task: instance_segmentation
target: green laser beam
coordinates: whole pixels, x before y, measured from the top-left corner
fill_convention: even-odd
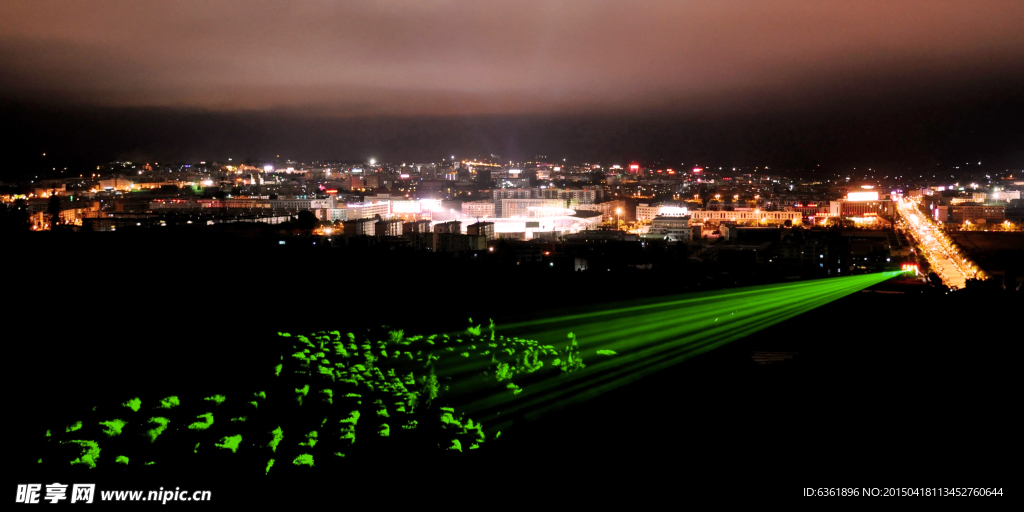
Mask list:
[[[550,339],[571,330],[579,339],[580,353],[587,362],[587,371],[568,374],[549,372],[543,377],[522,386],[522,392],[514,394],[503,389],[471,401],[462,409],[494,428],[502,428],[510,416],[518,412],[527,417],[535,417],[553,409],[591,398],[746,336],[903,273],[898,271],[782,284],[757,286],[741,289],[678,296],[654,303],[575,314],[513,324],[532,339]],[[439,369],[439,376],[466,376],[486,368],[486,363],[464,363]],[[613,350],[617,356],[597,358],[597,350]],[[463,379],[465,391],[473,387],[469,379]]]

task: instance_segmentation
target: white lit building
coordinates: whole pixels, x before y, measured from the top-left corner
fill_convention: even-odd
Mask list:
[[[295,211],[310,210],[322,208],[333,208],[335,205],[333,199],[273,199],[269,201],[271,208],[280,210]]]
[[[464,202],[462,205],[462,213],[463,217],[474,218],[493,218],[495,215],[495,204],[493,201],[483,200],[481,201],[474,201]]]
[[[692,240],[692,234],[693,228],[689,226],[690,216],[656,216],[651,222],[650,230],[641,237],[645,238],[664,239],[670,241],[679,241],[688,242]]]
[[[347,205],[347,220],[366,219],[374,218],[377,214],[385,219],[391,217],[391,205],[390,201],[381,201],[383,202],[365,203],[356,203]]]
[[[699,210],[691,212],[692,220],[704,223],[739,222],[758,222],[766,224],[782,224],[790,220],[792,225],[798,225],[802,223],[802,212],[768,212],[756,210],[752,211],[713,211]]]
[[[503,218],[526,217],[530,218],[558,216],[570,214],[567,207],[567,200],[563,199],[502,199],[501,213]]]
[[[656,217],[660,216],[673,217],[682,217],[689,214],[688,209],[684,207],[670,206],[651,206],[647,204],[641,204],[636,207],[636,219],[640,222],[650,222]]]

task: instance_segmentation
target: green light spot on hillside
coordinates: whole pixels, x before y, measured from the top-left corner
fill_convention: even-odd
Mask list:
[[[75,443],[80,445],[83,449],[83,453],[76,459],[69,463],[73,465],[78,464],[84,464],[91,468],[95,468],[101,451],[97,442],[90,440],[72,440],[68,443]]]
[[[180,399],[176,396],[170,396],[161,400],[159,408],[170,409],[176,407],[180,405]]]
[[[276,452],[278,446],[284,437],[283,432],[280,426],[272,431],[273,439],[269,442],[267,446],[271,448],[272,452]]]
[[[102,426],[107,428],[103,431],[107,436],[112,437],[121,434],[123,428],[127,423],[119,419],[116,419],[108,421],[98,423]]]
[[[209,401],[213,401],[218,405],[222,404],[226,399],[227,398],[223,395],[219,394],[204,398],[204,400]]]
[[[151,442],[155,442],[158,436],[165,431],[170,420],[164,417],[151,417],[148,422],[152,424],[158,425],[152,429],[148,430],[147,433],[150,437]]]
[[[213,413],[207,413],[196,416],[197,418],[205,420],[201,422],[195,422],[189,425],[188,424],[188,428],[194,430],[205,430],[209,428],[214,422]]]
[[[230,449],[233,453],[237,452],[239,445],[242,440],[242,435],[236,435],[234,436],[226,436],[222,438],[220,443],[214,445],[218,447],[224,449]]]
[[[307,446],[311,448],[317,444],[318,440],[318,431],[313,431],[306,435],[307,440],[298,444],[301,446]]]
[[[133,412],[137,412],[141,407],[141,401],[138,397],[134,397],[136,398],[131,399],[121,405],[130,408]]]

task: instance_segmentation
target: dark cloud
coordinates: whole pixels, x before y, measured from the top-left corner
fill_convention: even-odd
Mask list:
[[[903,158],[913,160],[960,158],[959,154],[1019,151],[1020,88],[1024,85],[1024,2],[929,1],[557,1],[553,0],[304,2],[236,1],[41,1],[0,3],[0,100],[9,111],[4,123],[19,130],[26,147],[63,145],[81,158],[104,158],[121,153],[186,157],[232,153],[265,154],[290,151],[298,158],[354,157],[373,152],[405,159],[436,158],[438,152],[473,151],[525,155],[548,152],[600,155],[699,155],[703,158],[770,159],[797,162],[819,159]]]
[[[564,111],[701,108],[709,98],[728,107],[730,100],[778,98],[820,88],[850,92],[909,80],[918,83],[961,72],[990,80],[1024,58],[1024,4],[1017,2],[874,2],[808,1],[756,2],[466,1],[361,2],[159,1],[7,2],[0,6],[1,65],[5,71],[4,91],[11,95],[47,95],[116,106],[190,106],[222,110],[315,107],[337,115],[380,113],[396,115],[529,114]]]

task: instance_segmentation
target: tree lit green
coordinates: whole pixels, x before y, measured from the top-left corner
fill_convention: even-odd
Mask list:
[[[226,436],[222,438],[220,443],[215,444],[215,446],[224,449],[230,449],[234,453],[236,452],[242,439],[242,435],[237,435],[233,436]]]
[[[222,404],[226,399],[227,398],[223,395],[219,394],[204,398],[204,400],[209,401],[213,401],[218,405]]]
[[[127,423],[119,419],[116,419],[98,423],[102,426],[107,428],[103,432],[110,437],[116,436],[121,434],[123,428]]]
[[[172,396],[164,398],[160,402],[160,408],[169,409],[176,407],[180,405],[180,399],[176,396]]]
[[[141,400],[137,397],[135,397],[122,404],[124,406],[130,408],[133,412],[137,412],[141,407]]]
[[[71,461],[70,464],[82,464],[86,465],[90,468],[95,468],[100,455],[101,450],[97,442],[90,440],[70,440],[69,443],[75,443],[83,448],[82,454],[76,459]]]
[[[318,431],[312,431],[306,435],[307,440],[298,444],[301,446],[307,446],[312,448],[317,444],[318,438]]]
[[[267,446],[270,447],[273,452],[276,452],[278,446],[284,437],[281,427],[277,427],[276,429],[272,431],[273,438],[268,444]]]
[[[149,419],[149,423],[157,425],[157,426],[147,431],[147,433],[150,437],[151,442],[155,442],[158,436],[165,431],[170,420],[164,417],[153,417]]]
[[[198,419],[202,419],[202,422],[195,422],[188,425],[188,428],[194,430],[205,430],[209,428],[214,422],[213,413],[206,413],[197,416]]]

